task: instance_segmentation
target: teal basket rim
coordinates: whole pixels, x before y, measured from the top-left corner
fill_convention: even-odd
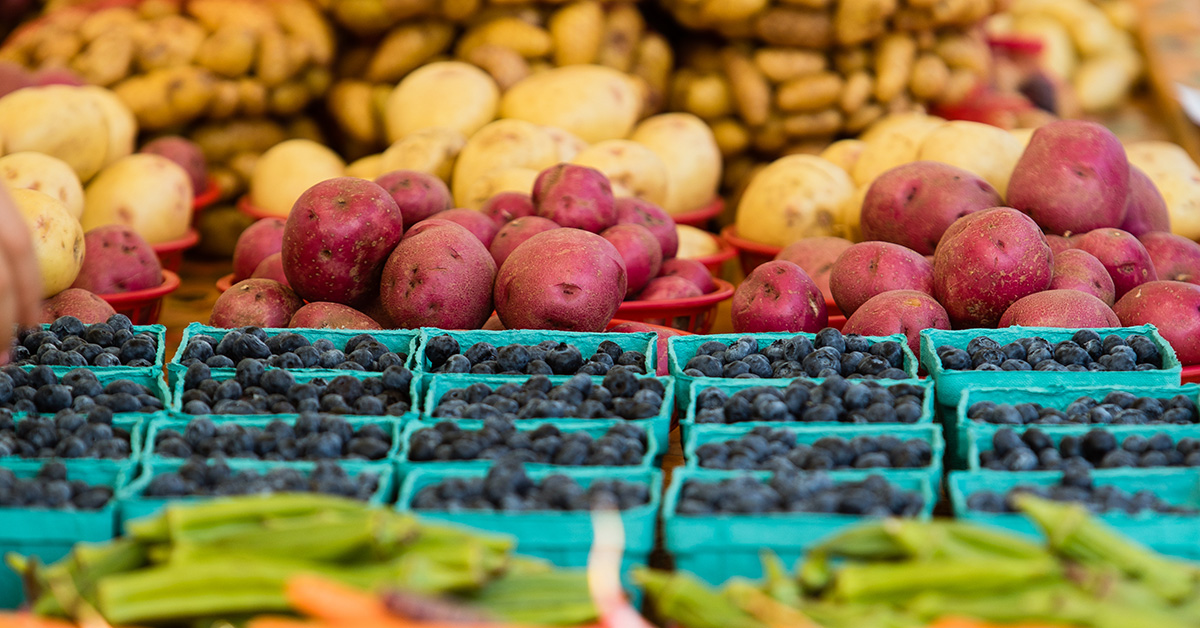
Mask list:
[[[62,373],[55,374],[59,379],[68,372],[76,370],[84,370],[94,373],[102,386],[120,380],[128,380],[144,386],[150,390],[152,394],[163,403],[163,409],[150,412],[113,413],[114,420],[118,418],[144,418],[170,411],[173,399],[160,373],[155,373],[148,370],[131,370],[126,367],[116,367],[109,369],[92,369],[81,367],[73,367]],[[33,416],[54,416],[55,413],[19,413],[11,412],[15,421],[18,417]]]
[[[150,375],[159,373],[165,368],[166,336],[166,326],[159,324],[150,325],[133,325],[133,335],[148,332],[153,335],[156,343],[156,357],[153,365],[145,367],[135,367],[123,365],[108,367],[84,366],[67,366],[24,364],[18,366],[24,370],[31,370],[39,366],[48,366],[59,376],[72,370],[80,368],[98,373],[128,373],[140,375]],[[49,331],[51,324],[41,324],[42,330]]]
[[[141,461],[144,452],[146,431],[151,422],[167,416],[166,411],[146,414],[134,413],[114,414],[112,427],[120,427],[128,430],[130,434],[130,455],[125,458],[114,459],[108,458],[64,458],[60,457],[38,458],[31,458],[16,456],[0,457],[0,462],[22,460],[47,462],[52,460],[62,462],[67,465],[69,471],[73,465],[78,467],[95,466],[104,467],[129,463],[135,465]],[[14,424],[35,416],[46,418],[54,415],[36,415],[25,413],[13,415]]]
[[[1190,383],[1177,386],[1108,386],[1055,384],[1036,389],[995,387],[971,387],[963,390],[955,407],[956,425],[967,426],[1003,425],[976,421],[969,419],[966,414],[974,403],[993,400],[980,398],[1018,392],[1022,395],[1039,399],[1054,397],[1054,405],[1048,406],[1032,399],[1027,399],[1018,403],[1037,403],[1043,407],[1051,407],[1061,410],[1079,398],[1086,396],[1099,400],[1111,392],[1128,392],[1139,397],[1151,397],[1159,399],[1166,399],[1182,394],[1191,397],[1200,409],[1200,384]],[[1165,427],[1173,424],[1152,424],[1146,427]],[[1051,427],[1035,425],[1010,427]],[[976,397],[975,402],[970,401],[972,396]],[[1100,426],[1095,424],[1078,424]]]
[[[491,375],[487,376],[455,374],[438,374],[433,377],[425,393],[424,405],[421,414],[422,420],[435,421],[444,420],[440,417],[433,417],[431,413],[437,407],[437,403],[448,390],[467,387],[481,383],[490,386],[493,390],[498,386],[509,383],[522,383],[535,376],[528,375],[514,376]],[[647,422],[657,419],[669,421],[673,410],[674,390],[672,377],[657,377],[652,375],[639,377],[639,379],[657,379],[664,385],[663,403],[657,415],[643,419],[630,420],[634,423]],[[554,386],[558,386],[576,376],[546,376]],[[602,382],[605,376],[589,376],[594,385]],[[579,420],[573,417],[547,417],[539,420],[556,419]]]
[[[612,341],[627,350],[641,351],[646,358],[646,375],[654,375],[657,365],[657,351],[658,335],[653,332],[637,332],[619,333],[521,329],[509,330],[448,330],[431,327],[419,328],[420,343],[416,365],[423,374],[434,375],[449,374],[429,372],[425,352],[429,339],[435,336],[449,335],[460,343],[460,349],[464,352],[472,345],[490,338],[496,339],[490,343],[498,347],[516,342],[527,346],[538,343],[528,343],[524,336],[541,336],[543,340],[552,340],[572,344],[580,348],[585,361],[591,356],[584,351],[585,346],[589,348],[606,340]],[[459,338],[471,338],[468,345]],[[594,343],[589,340],[599,337]]]
[[[380,377],[381,372],[353,371],[306,370],[304,371],[290,371],[297,383],[309,382],[316,379],[324,379],[328,381],[340,376],[349,376],[362,380]],[[168,409],[172,414],[195,417],[207,416],[215,420],[219,417],[252,416],[262,417],[277,416],[291,416],[266,414],[256,415],[222,415],[218,414],[198,415],[184,414],[182,397],[185,392],[183,378],[178,378],[172,386],[172,392]],[[412,377],[409,387],[410,403],[410,410],[404,415],[381,415],[399,418],[419,414],[419,409],[421,384],[420,375],[410,370]],[[235,377],[235,369],[214,369],[213,378],[218,381],[226,381]],[[223,377],[217,377],[216,370],[229,370],[228,374]],[[370,415],[340,415],[345,416],[365,417]]]
[[[104,467],[95,466],[82,468],[67,466],[68,480],[81,479],[91,485],[105,485],[114,489],[113,496],[104,507],[94,510],[57,509],[4,506],[0,508],[0,540],[7,542],[73,543],[82,540],[101,540],[111,538],[116,532],[116,513],[119,507],[119,494],[137,471],[139,465],[131,460],[121,464]],[[47,460],[0,460],[0,466],[14,471],[20,477],[33,477]]]
[[[1175,442],[1184,437],[1200,438],[1200,423],[1191,425],[1147,426],[1138,425],[1036,426],[995,426],[995,429],[979,428],[969,428],[966,433],[967,441],[968,471],[992,471],[981,467],[980,461],[981,453],[992,449],[990,440],[996,432],[1006,427],[1019,427],[1018,433],[1022,433],[1030,428],[1038,428],[1048,435],[1057,447],[1064,436],[1082,436],[1093,430],[1099,430],[1113,434],[1119,443],[1126,437],[1132,435],[1142,435],[1148,438],[1159,433],[1167,433]],[[1185,467],[1139,467],[1140,471],[1145,472],[1186,468]],[[1090,469],[1092,475],[1107,474],[1121,469]],[[1026,471],[1018,472],[1004,471],[1005,473],[1024,474],[1034,472]],[[988,447],[980,447],[981,442],[986,442]]]

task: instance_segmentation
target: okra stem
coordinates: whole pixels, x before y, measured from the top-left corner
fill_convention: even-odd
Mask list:
[[[993,559],[985,562],[974,560],[938,560],[898,563],[852,564],[845,566],[836,573],[832,593],[836,599],[849,601],[902,600],[926,591],[970,593],[978,591],[999,592],[1027,587],[1041,580],[1062,576],[1062,567],[1053,559],[1033,560]]]

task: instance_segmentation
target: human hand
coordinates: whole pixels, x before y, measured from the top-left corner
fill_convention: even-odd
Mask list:
[[[8,190],[0,184],[0,350],[7,354],[7,349],[11,344],[16,325],[37,325],[40,321],[42,289],[41,276],[29,231],[25,220]]]

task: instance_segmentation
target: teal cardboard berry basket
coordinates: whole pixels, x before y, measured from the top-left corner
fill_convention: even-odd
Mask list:
[[[1119,445],[1126,437],[1138,435],[1148,438],[1160,433],[1165,433],[1176,443],[1183,438],[1200,438],[1200,424],[1191,425],[1109,425],[1097,426],[1093,425],[1081,426],[1017,426],[1016,432],[1020,434],[1032,427],[1037,427],[1047,434],[1057,447],[1064,437],[1071,436],[1082,437],[1095,428],[1112,434]],[[997,431],[1010,426],[971,426],[967,431],[968,447],[967,469],[971,471],[989,470],[982,467],[980,457],[982,453],[993,449],[993,437]],[[1112,473],[1115,469],[1095,469],[1092,474],[1103,474]],[[1159,467],[1148,467],[1141,470],[1157,469]],[[1167,468],[1183,468],[1181,467],[1163,467]]]
[[[774,422],[756,421],[731,424],[709,423],[698,423],[696,419],[697,413],[696,400],[700,392],[708,388],[716,388],[730,395],[745,389],[765,386],[785,388],[794,380],[780,379],[727,379],[697,378],[692,383],[688,396],[690,400],[680,424],[682,435],[686,442],[692,432],[704,433],[709,430],[722,428],[731,425],[743,426],[749,429],[758,426],[785,427],[834,428],[856,425],[842,422]],[[882,386],[901,384],[907,384],[919,387],[925,391],[922,403],[922,413],[915,424],[895,423],[885,423],[867,424],[879,427],[932,424],[935,411],[933,382],[927,379],[919,380],[871,380]],[[811,380],[817,383],[824,380]]]
[[[418,330],[365,330],[268,328],[264,330],[270,337],[285,333],[297,333],[312,342],[321,339],[329,340],[334,344],[336,349],[341,350],[350,339],[360,335],[370,335],[394,352],[406,355],[404,365],[415,372],[414,359],[418,349]],[[177,379],[181,378],[187,367],[182,364],[182,356],[191,338],[197,335],[208,335],[219,341],[233,329],[216,328],[198,323],[191,323],[185,329],[179,347],[171,361],[167,366],[169,384],[174,387]],[[315,369],[293,369],[294,372],[330,374],[363,373],[360,371],[345,371],[338,369]],[[213,377],[219,379],[232,378],[236,368],[217,368],[212,370]]]
[[[426,421],[410,422],[403,430],[396,459],[401,478],[408,472],[418,469],[442,470],[477,470],[490,468],[494,461],[486,460],[419,461],[411,460],[409,452],[412,436],[422,429],[431,429],[438,423],[434,420]],[[628,422],[620,419],[578,419],[544,420],[529,419],[516,422],[516,429],[521,432],[531,432],[544,425],[552,425],[564,433],[583,432],[600,439],[611,427]],[[649,468],[664,450],[653,430],[643,428],[646,434],[646,451],[637,465],[598,467],[576,467],[539,463],[526,463],[526,469],[611,469],[615,470]],[[462,430],[478,430],[484,426],[484,420],[454,420],[455,424]]]
[[[146,333],[154,338],[156,345],[156,352],[154,362],[151,366],[143,367],[119,366],[108,367],[84,366],[48,366],[56,375],[60,376],[78,368],[83,368],[101,374],[147,375],[151,376],[158,375],[162,372],[165,364],[166,338],[166,328],[162,325],[156,324],[152,325],[134,325],[132,329],[134,335]],[[28,370],[35,368],[37,364],[22,364],[21,368]],[[47,332],[50,328],[50,324],[44,324],[40,327]]]
[[[965,469],[968,457],[969,443],[969,432],[974,431],[980,434],[990,434],[1004,425],[994,424],[968,419],[968,413],[972,405],[984,401],[1013,405],[1025,403],[1034,403],[1041,406],[1062,410],[1079,398],[1084,396],[1101,399],[1111,392],[1117,391],[1128,392],[1137,396],[1165,399],[1184,394],[1200,405],[1200,386],[1194,384],[1179,386],[1145,387],[1129,386],[1092,386],[1056,384],[1037,388],[965,388],[946,424],[947,448],[951,455],[951,465],[956,469]],[[1022,430],[1031,427],[1055,427],[1034,425],[1007,426]],[[1081,424],[1090,427],[1104,427],[1103,425]]]
[[[124,458],[25,458],[15,455],[0,458],[0,463],[19,461],[27,461],[31,463],[43,463],[52,460],[58,460],[64,463],[70,471],[89,472],[94,471],[102,476],[113,470],[123,470],[129,467],[135,468],[141,460],[144,452],[146,429],[153,420],[167,417],[165,412],[145,415],[133,414],[115,415],[111,427],[128,430],[130,437],[130,455]],[[17,425],[28,419],[30,415],[18,415],[13,418]]]
[[[905,441],[916,439],[928,444],[932,452],[930,465],[914,468],[875,468],[855,469],[879,474],[890,480],[915,477],[927,479],[935,487],[941,478],[944,446],[940,427],[931,424],[907,425],[896,424],[884,425],[847,425],[810,427],[803,424],[776,424],[768,424],[773,429],[786,429],[794,433],[796,443],[811,445],[824,437],[839,437],[848,441],[858,437],[871,437],[890,436]],[[684,442],[685,465],[690,469],[702,469],[696,449],[707,443],[717,443],[740,439],[755,428],[744,424],[710,426],[704,430],[690,430]]]
[[[118,521],[122,530],[132,520],[157,514],[169,504],[221,499],[214,496],[194,496],[163,498],[146,496],[144,492],[152,480],[160,474],[177,470],[186,461],[165,459],[155,464],[145,464],[140,477],[119,490],[117,495],[118,509]],[[354,468],[344,466],[349,476],[356,478],[365,473],[375,474],[378,478],[378,486],[367,504],[390,504],[395,493],[395,480],[393,466],[386,461]],[[264,474],[274,468],[297,468],[306,473],[311,471],[316,465],[311,462],[289,463],[277,463],[231,459],[226,462],[234,472],[249,470]]]
[[[369,379],[383,374],[360,371],[291,371],[296,383],[306,383],[321,379],[328,383],[337,377],[348,376],[360,379]],[[409,411],[402,415],[383,415],[404,422],[416,419],[418,415],[418,405],[420,401],[418,393],[420,389],[419,378],[415,373],[409,385],[410,405]],[[185,417],[202,416],[183,413],[184,404],[182,398],[185,392],[183,378],[179,378],[172,386],[171,402],[168,407],[172,413]],[[246,417],[286,417],[293,420],[298,414],[272,414],[268,412],[260,415],[231,415],[211,414],[207,415],[215,421],[239,420]],[[221,382],[235,377],[235,373],[230,370],[226,377],[213,377]],[[360,418],[372,418],[364,415],[344,415]]]
[[[1002,345],[1027,337],[1041,337],[1052,343],[1068,340],[1079,330],[1073,329],[1016,326],[998,329],[969,329],[953,331],[928,329],[920,333],[921,365],[935,382],[939,405],[952,408],[958,404],[964,388],[994,388],[1031,389],[1057,385],[1076,386],[1109,387],[1113,390],[1131,386],[1144,387],[1179,386],[1182,366],[1170,344],[1159,334],[1153,324],[1133,327],[1093,329],[1102,338],[1112,333],[1124,337],[1134,334],[1146,335],[1158,346],[1164,368],[1148,371],[1104,372],[990,371],[955,371],[944,369],[936,350],[942,346],[950,346],[964,350],[974,337],[985,336],[995,340]]]
[[[469,387],[474,384],[485,384],[494,389],[501,385],[511,383],[521,384],[534,376],[487,376],[455,374],[451,375],[437,375],[433,377],[423,400],[421,421],[436,422],[441,418],[433,416],[433,412],[444,395],[451,390]],[[657,415],[648,418],[631,420],[632,423],[645,426],[648,432],[653,432],[658,443],[669,443],[669,435],[674,405],[673,399],[675,391],[671,377],[657,378],[646,377],[640,379],[656,379],[664,384],[664,399]],[[572,376],[550,376],[550,381],[556,386],[570,379]],[[541,417],[536,420],[554,419],[587,420],[593,419],[576,419],[572,417]],[[599,376],[591,376],[594,385],[600,384],[605,377]]]
[[[116,535],[117,501],[115,497],[99,510],[56,509],[15,507],[0,507],[0,555],[13,553],[36,558],[43,563],[53,562],[68,554],[75,543],[108,541]],[[131,461],[121,465],[79,467],[68,465],[67,480],[81,480],[91,485],[104,485],[119,491],[134,473],[135,466]],[[0,608],[15,609],[24,599],[20,577],[6,561],[0,567]],[[22,478],[34,477],[45,462],[41,460],[3,460],[0,464]]]
[[[1059,472],[1034,472],[1017,474],[1000,472],[981,471],[977,472],[952,472],[949,476],[949,494],[955,517],[967,521],[999,527],[1020,534],[1040,539],[1045,537],[1031,520],[1019,513],[994,513],[975,510],[966,505],[970,496],[982,491],[992,491],[1001,495],[1018,486],[1049,486],[1059,483],[1063,474]],[[1200,514],[1175,514],[1144,511],[1133,514],[1121,510],[1097,514],[1100,519],[1132,539],[1164,554],[1195,560],[1200,558]],[[1115,486],[1128,493],[1147,490],[1173,506],[1200,509],[1200,469],[1189,468],[1168,470],[1146,469],[1122,469],[1093,474],[1093,481],[1096,486]]]
[[[129,371],[108,370],[104,372],[94,372],[101,386],[105,387],[117,380],[127,380],[146,387],[152,396],[162,402],[164,408],[158,409],[147,409],[142,411],[127,413],[114,413],[114,418],[131,417],[142,418],[148,415],[158,413],[170,408],[170,402],[171,396],[160,373],[136,373]],[[37,413],[47,416],[55,413]],[[16,413],[15,416],[19,416],[25,413]]]
[[[486,475],[486,469],[440,471],[420,469],[408,473],[401,485],[397,506],[400,511],[411,512],[425,519],[447,522],[511,536],[518,540],[517,553],[548,560],[561,567],[585,567],[593,542],[593,524],[591,511],[504,512],[459,510],[455,511],[416,510],[412,508],[413,501],[422,489],[452,478],[477,478]],[[628,589],[628,574],[633,567],[645,565],[655,544],[655,532],[662,491],[662,472],[650,469],[606,469],[529,468],[528,476],[537,482],[554,473],[569,476],[585,487],[598,480],[619,480],[647,485],[650,495],[650,503],[618,513],[624,526],[625,548],[621,570]]]
[[[624,333],[601,333],[541,330],[482,330],[454,331],[435,328],[421,328],[420,333],[420,345],[415,362],[417,368],[426,374],[432,374],[432,365],[426,355],[429,340],[437,336],[448,335],[458,343],[463,354],[476,343],[487,342],[498,348],[513,344],[532,346],[545,341],[551,341],[573,345],[579,349],[585,362],[596,352],[599,345],[606,341],[613,342],[626,351],[639,351],[646,357],[646,374],[654,374],[657,366],[657,334],[652,332]]]
[[[810,548],[819,544],[825,537],[872,519],[868,517],[836,514],[795,513],[680,515],[677,510],[684,483],[693,480],[714,482],[737,477],[746,473],[697,469],[678,469],[674,474],[665,496],[663,508],[663,525],[666,549],[674,556],[676,569],[690,572],[713,585],[718,585],[735,576],[756,580],[762,577],[761,552],[768,550],[775,553],[787,565],[792,565]],[[914,476],[906,478],[892,478],[891,483],[905,490],[919,492],[924,500],[924,507],[917,518],[928,521],[934,508],[935,494],[927,477]],[[835,481],[859,481],[873,474],[867,471],[828,472]],[[768,472],[749,472],[764,481],[772,475]]]
[[[681,411],[685,410],[691,402],[690,392],[692,382],[697,381],[708,383],[734,380],[725,378],[696,377],[684,374],[687,362],[696,355],[700,346],[707,342],[718,341],[728,345],[743,337],[750,337],[757,340],[760,350],[777,340],[785,340],[801,336],[813,340],[817,334],[799,332],[795,333],[723,334],[679,336],[668,338],[668,358],[671,376],[675,378],[677,387],[676,400]],[[912,379],[917,377],[919,362],[909,347],[907,339],[902,333],[883,337],[867,337],[871,344],[888,341],[895,341],[900,343],[903,355],[903,369]],[[771,379],[750,380],[752,381],[767,382]]]
[[[377,460],[365,460],[359,459],[337,460],[338,463],[349,471],[363,468],[367,468],[389,463],[394,460],[400,445],[401,422],[395,417],[345,417],[347,421],[356,431],[366,425],[378,425],[391,439],[391,447],[383,457]],[[166,429],[173,429],[182,434],[190,422],[198,417],[172,417],[151,422],[147,431],[143,459],[147,465],[158,466],[172,462],[184,462],[182,459],[163,455],[156,449],[158,433]],[[254,427],[264,430],[272,421],[281,420],[291,425],[295,420],[295,416],[246,416],[237,418],[236,424],[243,427]],[[309,468],[313,461],[261,461],[273,465],[296,466],[300,468]],[[249,461],[257,459],[231,457],[226,460],[242,460]]]

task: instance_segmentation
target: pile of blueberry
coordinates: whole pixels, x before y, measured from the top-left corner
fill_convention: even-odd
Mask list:
[[[494,511],[574,511],[616,507],[620,510],[627,510],[650,503],[650,491],[646,484],[616,480],[594,480],[586,488],[567,475],[558,474],[550,475],[538,482],[528,477],[521,462],[506,459],[498,462],[490,468],[485,477],[463,478],[450,478],[421,489],[413,499],[413,509],[420,510],[457,511],[471,510]]]
[[[162,400],[158,399],[149,388],[127,379],[117,379],[103,386],[94,372],[83,369],[71,370],[59,379],[49,366],[39,366],[27,371],[11,364],[0,370],[0,408],[19,413],[55,414],[67,408],[85,414],[100,406],[116,413],[156,412],[164,408]]]
[[[216,424],[209,418],[193,418],[181,432],[174,429],[160,429],[155,437],[154,452],[162,456],[178,458],[223,456],[277,461],[323,460],[327,459],[380,460],[386,457],[392,445],[392,438],[386,429],[376,424],[367,424],[355,429],[344,417],[304,412],[292,424],[279,420],[272,421],[264,428],[227,423]]]
[[[918,439],[902,440],[891,435],[871,436],[858,436],[849,440],[834,436],[822,437],[811,444],[797,443],[795,433],[790,430],[759,426],[739,439],[706,443],[695,449],[700,467],[726,470],[815,471],[876,468],[917,468],[930,466],[932,458],[932,449],[929,443]]]
[[[979,336],[970,341],[965,351],[946,345],[937,348],[937,353],[945,370],[1010,371],[1141,371],[1162,369],[1162,357],[1157,347],[1149,337],[1133,333],[1124,339],[1114,334],[1101,338],[1095,331],[1086,329],[1075,332],[1071,339],[1053,344],[1043,338],[1033,337],[1022,338],[1003,346],[991,338]]]
[[[1194,401],[1185,395],[1177,395],[1168,399],[1149,397],[1139,397],[1127,392],[1115,391],[1098,400],[1088,396],[1081,396],[1062,410],[1045,407],[1035,403],[1001,404],[985,401],[972,404],[967,413],[969,419],[994,424],[1021,425],[1108,424],[1112,425],[1191,424],[1200,422],[1200,414]]]
[[[151,367],[156,363],[158,346],[156,337],[148,332],[135,333],[130,319],[121,314],[115,314],[104,323],[85,325],[73,316],[60,317],[51,324],[48,330],[38,327],[19,330],[11,354],[11,363],[20,366],[35,365],[79,367],[112,367],[116,366]]]
[[[440,335],[430,339],[425,349],[433,373],[456,373],[517,375],[521,374],[538,375],[604,375],[613,367],[619,365],[640,374],[646,374],[646,355],[637,351],[624,351],[618,344],[604,340],[593,355],[585,361],[581,350],[573,345],[552,340],[544,341],[536,345],[511,344],[498,348],[487,342],[474,343],[464,354],[458,342],[449,335]]]
[[[665,388],[662,382],[654,379],[636,377],[635,373],[620,367],[613,367],[600,384],[595,384],[588,375],[577,375],[557,387],[545,376],[533,376],[521,384],[506,383],[493,388],[485,383],[477,383],[465,388],[453,389],[445,393],[432,413],[434,418],[455,419],[486,419],[490,417],[506,417],[514,419],[559,418],[601,418],[644,419],[658,415],[663,404]]]
[[[101,509],[112,500],[114,492],[111,487],[102,485],[91,485],[81,480],[70,480],[65,466],[61,462],[54,461],[43,464],[34,478],[18,478],[12,470],[0,467],[0,507],[94,510]]]
[[[492,417],[485,420],[483,427],[477,430],[462,430],[455,422],[445,421],[413,433],[409,442],[408,458],[413,461],[489,460],[510,459],[528,463],[539,463],[566,466],[625,466],[640,464],[646,452],[647,435],[645,430],[633,424],[621,423],[609,428],[604,435],[596,438],[585,432],[572,432],[564,433],[553,424],[544,424],[531,431],[517,430],[514,421],[507,417]]]
[[[213,380],[209,366],[201,362],[189,366],[184,376],[183,412],[192,415],[238,415],[316,413],[371,416],[402,415],[410,410],[412,403],[409,390],[413,374],[406,368],[394,365],[389,367],[379,376],[362,379],[349,375],[339,376],[328,381],[319,377],[305,383],[298,383],[290,371],[278,369],[267,370],[261,361],[244,358],[238,365],[234,379],[222,381]]]
[[[257,360],[268,366],[286,369],[334,369],[381,372],[392,366],[403,366],[407,358],[406,354],[394,352],[371,335],[361,334],[348,340],[340,351],[330,339],[319,339],[311,342],[299,333],[286,332],[270,337],[262,328],[246,327],[227,332],[219,341],[211,336],[202,334],[191,336],[180,357],[184,367],[201,362],[212,368],[232,368],[245,359]]]
[[[925,389],[918,386],[902,383],[885,386],[873,381],[852,381],[839,376],[831,376],[819,384],[810,380],[796,379],[785,388],[762,386],[739,390],[732,395],[715,387],[701,390],[696,397],[696,422],[728,424],[751,421],[790,422],[839,422],[859,424],[876,423],[915,423],[921,418]]]
[[[68,458],[113,459],[127,458],[131,452],[131,438],[128,430],[112,425],[113,413],[106,408],[99,407],[84,415],[68,409],[61,411],[52,417],[31,415],[15,422],[11,416],[0,414],[0,457],[17,456],[23,458]]]
[[[695,377],[730,378],[822,378],[836,376],[870,379],[905,379],[910,378],[903,369],[903,345],[895,341],[871,343],[866,337],[853,334],[845,335],[833,328],[825,328],[812,340],[804,336],[774,341],[762,349],[754,337],[743,337],[728,345],[718,341],[708,341],[698,347],[696,355],[688,360],[684,367],[684,374]]]
[[[967,505],[971,510],[994,513],[1009,513],[1018,512],[1013,503],[1013,497],[1022,494],[1030,494],[1054,501],[1079,503],[1095,514],[1117,511],[1122,511],[1131,515],[1146,511],[1165,514],[1200,514],[1196,509],[1171,505],[1158,497],[1153,492],[1144,489],[1131,494],[1115,486],[1109,485],[1095,486],[1090,472],[1086,468],[1075,467],[1065,471],[1059,482],[1051,486],[1029,485],[1019,485],[1002,494],[991,491],[981,491],[968,496]]]
[[[233,470],[222,458],[206,463],[203,459],[191,459],[180,466],[176,471],[159,474],[150,481],[144,492],[145,497],[224,496],[289,492],[308,492],[342,496],[366,501],[377,491],[379,479],[377,473],[363,472],[352,478],[339,464],[329,461],[319,461],[307,475],[295,468],[275,467],[262,474],[253,470]]]
[[[903,490],[877,475],[872,475],[861,481],[836,481],[825,473],[802,474],[794,471],[774,474],[766,483],[750,474],[718,481],[691,480],[684,484],[677,509],[679,515],[700,516],[720,513],[739,514],[755,514],[787,512],[876,516],[916,516],[925,504],[921,493]]]
[[[1050,436],[1038,428],[1031,428],[1020,434],[1009,428],[1002,428],[992,436],[993,449],[980,452],[980,465],[987,469],[1005,471],[1057,470],[1072,467],[1106,469],[1134,467],[1200,466],[1200,438],[1185,437],[1175,441],[1167,433],[1158,433],[1148,438],[1141,435],[1128,435],[1120,443],[1115,435],[1102,429],[1093,429],[1081,437],[1070,435],[1062,437],[1057,447]]]

